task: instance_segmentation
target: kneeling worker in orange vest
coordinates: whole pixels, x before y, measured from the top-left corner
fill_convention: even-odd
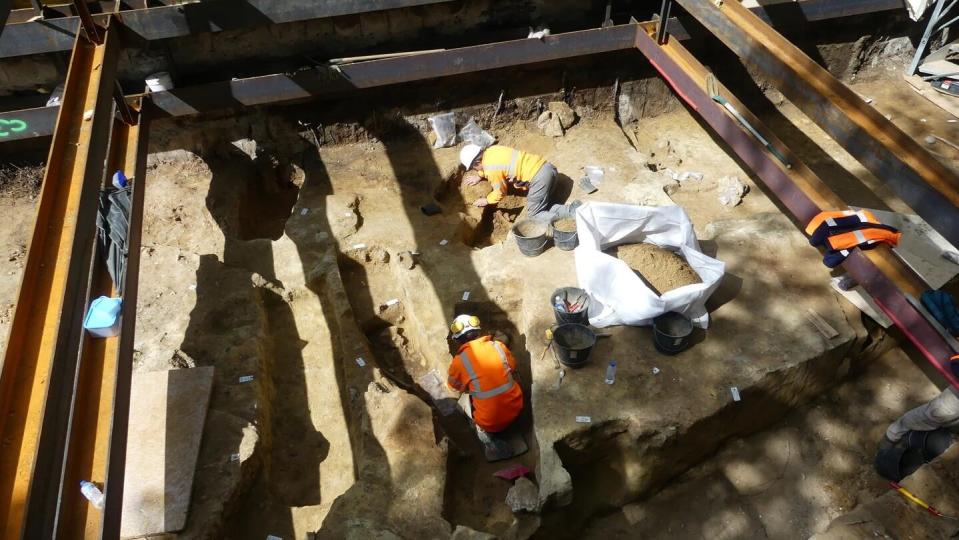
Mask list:
[[[529,216],[535,216],[549,209],[557,173],[557,168],[540,156],[500,145],[490,146],[484,149],[474,144],[467,144],[461,149],[460,160],[467,171],[474,170],[480,175],[466,175],[463,180],[469,185],[474,185],[480,182],[480,177],[487,179],[492,184],[492,191],[485,197],[478,198],[473,204],[478,207],[497,204],[507,192],[509,184],[522,191],[527,191],[527,210]]]
[[[516,362],[511,352],[505,345],[488,335],[481,336],[480,319],[471,315],[458,315],[449,328],[459,347],[457,355],[452,358],[448,373],[448,384],[453,390],[469,393],[473,420],[478,427],[490,434],[504,431],[519,415],[523,407],[523,394],[515,373]]]

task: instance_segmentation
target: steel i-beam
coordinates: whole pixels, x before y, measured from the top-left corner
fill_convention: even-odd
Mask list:
[[[897,127],[855,93],[737,1],[676,0],[692,15],[744,61],[755,66],[790,100],[878,178],[890,186],[897,195],[953,245],[959,246],[959,176],[932,156],[911,137]]]
[[[41,192],[0,378],[0,519],[4,538],[48,538],[50,516],[44,513],[55,503],[59,486],[59,459],[64,452],[66,424],[69,414],[72,379],[78,351],[77,331],[82,325],[86,287],[85,275],[92,255],[97,199],[112,121],[114,84],[119,48],[113,25],[108,25],[98,46],[79,36],[74,47]]]
[[[104,338],[81,337],[80,359],[76,369],[74,401],[63,462],[63,471],[54,537],[71,538],[82,532],[84,538],[119,538],[132,363],[133,345],[143,212],[148,132],[148,117],[140,107],[134,107],[135,124],[128,124],[119,115],[114,122],[103,187],[109,188],[112,171],[123,170],[131,183],[131,207],[129,219],[128,251],[119,336]],[[87,303],[100,296],[116,297],[118,293],[100,252],[96,252],[91,265]],[[104,486],[106,501],[102,512],[92,508],[76,488],[81,480],[89,480]]]

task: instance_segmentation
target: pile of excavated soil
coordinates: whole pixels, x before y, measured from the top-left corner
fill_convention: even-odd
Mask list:
[[[461,194],[465,205],[470,205],[477,199],[481,197],[486,197],[492,190],[490,182],[484,179],[472,186],[468,185],[464,182],[461,182],[459,188]]]
[[[699,276],[680,255],[652,244],[642,243],[638,244],[621,245],[607,252],[622,260],[632,269],[658,294],[687,285],[701,283]]]
[[[576,222],[576,218],[564,218],[553,222],[553,226],[554,230],[562,232],[575,232],[577,229]]]
[[[492,216],[492,231],[490,237],[491,244],[495,244],[504,241],[513,225],[522,212],[525,204],[525,197],[511,194],[507,194],[498,204]]]

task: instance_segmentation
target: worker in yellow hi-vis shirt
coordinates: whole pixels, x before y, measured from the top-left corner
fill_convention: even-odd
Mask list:
[[[527,209],[529,217],[549,211],[551,197],[555,188],[557,169],[540,156],[500,145],[490,146],[484,149],[474,144],[467,144],[461,150],[460,159],[467,171],[474,170],[480,175],[466,175],[464,181],[469,185],[474,185],[480,181],[480,177],[487,179],[492,184],[492,191],[485,197],[478,199],[472,203],[478,207],[497,204],[507,192],[509,185],[521,191],[527,191]]]

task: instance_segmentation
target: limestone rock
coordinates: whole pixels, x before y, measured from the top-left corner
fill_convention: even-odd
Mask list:
[[[450,537],[450,540],[496,540],[498,537],[487,533],[478,531],[462,525],[458,525]]]
[[[536,123],[538,128],[542,130],[547,128],[546,127],[553,115],[550,111],[543,111],[537,119]]]
[[[557,115],[552,115],[545,128],[544,129],[544,134],[551,137],[562,137],[565,132],[561,122]]]
[[[506,497],[506,502],[514,513],[522,511],[533,512],[538,512],[539,508],[539,491],[536,485],[532,481],[525,477],[520,477],[509,490]]]
[[[552,113],[554,117],[558,117],[560,124],[564,130],[568,129],[574,125],[577,117],[576,114],[570,106],[564,102],[560,101],[556,101],[548,103],[548,110]]]
[[[734,207],[741,203],[742,200],[749,189],[747,185],[740,180],[737,176],[726,176],[719,179],[718,186],[718,199],[721,204],[728,207]]]
[[[402,268],[409,270],[411,270],[415,267],[416,263],[414,257],[410,251],[404,251],[397,254],[395,258],[396,263]]]

